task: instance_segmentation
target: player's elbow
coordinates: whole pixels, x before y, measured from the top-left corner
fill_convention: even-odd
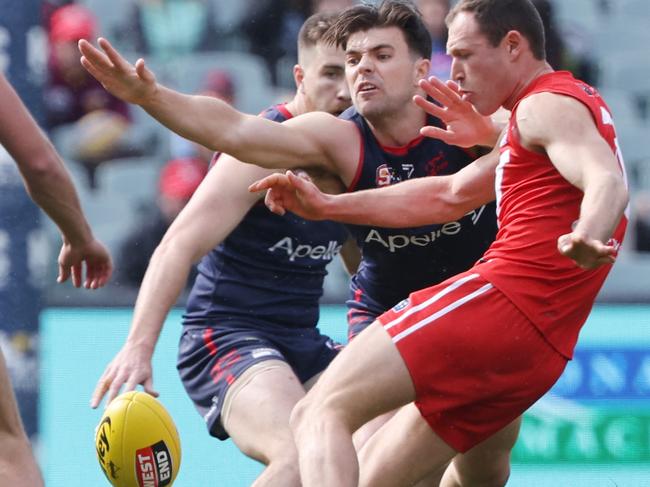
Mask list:
[[[461,184],[459,184],[451,177],[446,188],[441,194],[441,200],[443,204],[445,218],[445,222],[459,219],[482,203],[476,201],[476,194],[468,190]]]
[[[52,148],[48,150],[43,150],[31,157],[27,160],[19,164],[19,169],[28,183],[57,179],[64,170],[63,165]]]
[[[46,192],[51,188],[60,187],[69,177],[69,176],[62,162],[58,157],[55,151],[52,149],[41,152],[23,163],[19,164],[19,169],[23,177],[27,191],[32,198],[37,202],[41,193]]]
[[[621,214],[623,213],[629,202],[629,194],[624,175],[618,171],[604,171],[597,175],[597,179],[593,184],[593,190],[598,194],[605,195],[612,209]]]

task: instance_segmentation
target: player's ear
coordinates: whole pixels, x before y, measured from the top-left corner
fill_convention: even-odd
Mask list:
[[[296,64],[293,68],[293,75],[295,84],[297,89],[300,89],[300,87],[304,78],[304,71],[302,67],[298,64]]]
[[[414,65],[415,71],[415,84],[417,85],[420,79],[425,79],[428,75],[430,68],[430,64],[431,64],[430,60],[425,58],[420,58],[422,59],[417,60],[415,66]]]
[[[517,58],[519,55],[523,46],[525,39],[521,34],[521,33],[515,30],[510,30],[512,31],[507,32],[502,41],[505,45],[506,49],[508,53],[511,58]]]

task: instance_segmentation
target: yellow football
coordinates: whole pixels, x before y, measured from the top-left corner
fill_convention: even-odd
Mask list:
[[[180,438],[173,420],[161,403],[149,394],[139,391],[131,391],[119,395],[109,404],[95,432],[95,444],[99,464],[110,483],[116,487],[168,487],[172,485],[179,471],[181,460]]]

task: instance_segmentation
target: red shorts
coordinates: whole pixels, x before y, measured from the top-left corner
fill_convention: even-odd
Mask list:
[[[437,435],[458,452],[465,452],[501,429],[518,417],[551,388],[564,370],[567,359],[554,350],[537,329],[503,294],[477,273],[470,270],[440,284],[414,293],[379,318],[396,345],[409,371],[416,390],[416,406]]]

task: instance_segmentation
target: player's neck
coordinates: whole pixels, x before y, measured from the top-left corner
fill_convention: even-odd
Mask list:
[[[285,105],[285,107],[293,116],[297,116],[311,111],[304,96],[298,90],[292,100]]]
[[[503,107],[508,110],[511,110],[513,106],[517,103],[524,94],[532,82],[540,76],[550,73],[554,71],[550,65],[545,61],[536,61],[522,70],[522,74],[519,78],[509,98],[503,103]]]
[[[409,143],[420,136],[420,129],[426,124],[426,114],[418,107],[414,103],[410,103],[402,109],[388,116],[384,115],[375,117],[365,117],[374,135],[381,145],[391,147],[400,147],[408,145]]]

